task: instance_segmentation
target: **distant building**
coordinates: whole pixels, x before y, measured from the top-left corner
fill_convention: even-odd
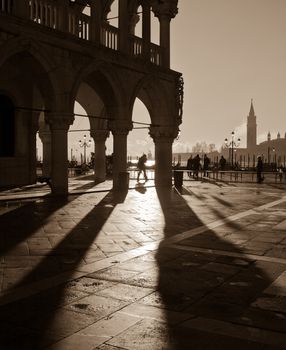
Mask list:
[[[257,117],[256,117],[253,105],[253,101],[251,99],[251,103],[249,115],[247,117],[247,137],[246,148],[239,148],[234,147],[233,151],[233,161],[237,162],[241,165],[246,165],[250,164],[250,166],[254,165],[256,159],[260,154],[263,158],[265,163],[275,163],[279,166],[281,164],[285,166],[286,158],[286,131],[282,139],[279,131],[276,138],[277,139],[272,139],[269,131],[267,137],[267,140],[257,144]],[[231,162],[231,147],[223,147],[221,154],[225,157]]]
[[[208,153],[208,155],[211,159],[212,162],[217,162],[222,154],[231,165],[233,159],[233,164],[238,163],[243,167],[252,167],[256,165],[257,158],[260,154],[264,159],[264,163],[271,164],[281,165],[286,166],[286,132],[284,133],[282,139],[280,132],[277,133],[277,137],[273,140],[269,131],[266,140],[258,144],[257,143],[257,117],[256,117],[253,105],[253,101],[251,100],[250,112],[247,118],[247,133],[246,148],[238,147],[228,147],[223,147],[221,152],[216,151]],[[180,158],[182,164],[185,164],[190,156],[196,156],[197,152],[189,152],[185,153],[173,153],[173,163]],[[204,154],[200,153],[201,157]]]

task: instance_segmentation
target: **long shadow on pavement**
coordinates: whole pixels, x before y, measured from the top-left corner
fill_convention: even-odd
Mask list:
[[[70,295],[65,288],[65,283],[51,289],[11,304],[6,304],[0,308],[0,329],[1,349],[42,349],[46,346],[63,338],[95,322],[95,317],[79,314],[71,310],[62,309],[59,316],[57,309],[68,301],[86,296],[84,292],[78,292]],[[56,259],[62,263],[62,272],[66,272],[66,280],[70,279],[68,275],[72,276],[77,267],[82,263],[83,259],[95,240],[101,229],[108,219],[118,203],[122,203],[126,196],[127,192],[110,192],[68,233],[62,239],[52,250],[48,252],[38,264],[14,287],[17,288],[39,279],[47,274],[58,273],[58,266],[51,265],[51,260]],[[40,206],[35,203],[19,212],[20,217],[24,215],[26,224],[34,221],[37,213],[41,212],[41,220],[35,220],[35,230],[45,216],[68,203],[60,200],[55,201],[51,199],[42,201]],[[12,232],[22,231],[23,223],[18,219],[13,226]],[[24,229],[21,239],[28,238],[34,228],[29,225],[29,229]],[[11,244],[18,242],[16,237]],[[6,245],[6,250],[10,247]],[[9,240],[7,236],[7,244]]]
[[[165,239],[161,242],[156,257],[159,269],[158,293],[159,297],[153,305],[158,305],[158,299],[161,300],[161,306],[165,311],[168,330],[168,341],[161,347],[169,350],[202,349],[221,350],[225,349],[239,350],[243,349],[260,350],[269,350],[282,349],[284,345],[276,346],[273,338],[286,330],[286,317],[281,313],[256,307],[252,303],[263,294],[264,289],[285,270],[285,265],[268,262],[251,260],[244,256],[244,252],[239,247],[224,239],[224,233],[220,234],[211,230],[205,232],[177,243],[177,247],[171,247],[165,244]],[[189,222],[189,226],[196,227],[203,225],[198,216],[192,210],[181,195],[175,192],[158,191],[158,195],[165,218],[165,238],[184,232],[180,221]],[[271,345],[267,345],[268,332],[263,335],[263,329],[276,331],[270,342]],[[213,254],[207,249],[216,249],[231,253],[224,256],[219,254]],[[164,325],[156,327],[160,333],[164,333]],[[243,332],[239,325],[252,327]],[[205,252],[195,249],[200,246],[205,248]],[[173,216],[175,210],[178,216]],[[260,335],[258,329],[262,330]]]

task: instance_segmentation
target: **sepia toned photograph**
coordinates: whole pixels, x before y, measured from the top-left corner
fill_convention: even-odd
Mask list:
[[[286,0],[0,0],[0,350],[282,350],[286,347]]]

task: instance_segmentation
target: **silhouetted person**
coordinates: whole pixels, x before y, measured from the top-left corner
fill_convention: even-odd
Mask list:
[[[257,173],[257,183],[262,183],[264,179],[263,175],[262,177],[263,167],[263,162],[261,156],[258,156],[257,167],[256,165]]]
[[[283,166],[281,165],[278,170],[279,177],[280,183],[282,181],[283,177]]]
[[[223,156],[223,154],[220,159],[219,164],[220,170],[224,171],[223,170],[225,169],[226,161],[226,160]]]
[[[193,160],[192,155],[188,158],[187,163],[187,168],[188,170],[192,170],[193,168]],[[191,177],[192,171],[188,171],[188,176]]]
[[[198,153],[197,156],[194,158],[193,163],[194,177],[197,178],[198,178],[198,174],[200,169],[200,163],[201,159]]]
[[[204,155],[203,164],[204,176],[208,176],[208,172],[207,172],[209,169],[210,159],[206,154]]]
[[[144,154],[139,158],[138,162],[137,167],[139,171],[138,172],[137,178],[137,182],[139,182],[139,178],[141,174],[142,171],[146,182],[148,179],[146,173],[146,166],[145,164],[147,160],[147,158],[146,154]]]

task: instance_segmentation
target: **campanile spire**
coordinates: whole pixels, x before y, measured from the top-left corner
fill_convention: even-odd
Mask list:
[[[251,104],[249,114],[247,118],[247,149],[250,150],[254,150],[257,144],[257,128],[256,117],[253,105],[253,99],[251,99]]]

